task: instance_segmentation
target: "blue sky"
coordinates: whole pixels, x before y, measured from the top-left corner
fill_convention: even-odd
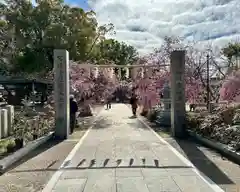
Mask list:
[[[66,3],[73,5],[77,5],[85,10],[86,10],[90,9],[88,5],[87,0],[65,0]]]

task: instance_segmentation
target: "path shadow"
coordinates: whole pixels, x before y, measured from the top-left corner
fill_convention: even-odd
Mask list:
[[[103,169],[119,169],[134,168],[139,169],[139,168],[158,169],[192,169],[192,167],[190,166],[162,166],[159,164],[159,160],[155,159],[153,159],[154,165],[147,165],[144,158],[143,160],[142,158],[142,164],[140,165],[133,165],[134,161],[133,157],[129,159],[129,164],[127,165],[121,166],[120,164],[122,163],[122,159],[118,159],[116,160],[116,164],[115,166],[111,165],[108,165],[110,159],[108,158],[103,161],[102,165],[96,166],[97,159],[88,159],[88,160],[84,158],[85,159],[81,159],[76,167],[66,167],[70,164],[67,162],[66,163],[60,170],[79,170],[94,169],[98,170]],[[57,169],[51,168],[51,166],[46,167],[48,168],[42,169],[34,169],[18,170],[14,170],[10,172],[12,173],[31,172],[35,172],[52,171],[56,171],[60,169]],[[88,166],[82,166],[85,162],[87,165]]]
[[[234,183],[217,165],[199,149],[199,147],[203,146],[198,143],[193,138],[189,137],[188,139],[184,140],[175,139],[171,137],[167,138],[164,138],[168,143],[176,149],[183,155],[192,162],[193,165],[200,171],[205,175],[210,178],[213,182],[220,185],[225,184],[234,184]]]
[[[178,144],[185,153],[189,160],[203,173],[207,176],[213,181],[217,184],[233,184],[234,182],[208,157],[199,149],[200,146],[202,146],[191,138],[190,138],[186,141],[180,140],[176,140]]]
[[[0,176],[9,171],[14,169],[20,165],[35,157],[44,152],[60,144],[63,140],[56,140],[53,138],[51,139],[47,142],[41,145],[31,152],[18,161],[13,164],[6,170],[2,173],[0,173]],[[50,166],[49,164],[48,167],[54,166],[52,165],[56,163],[57,162],[52,162]]]
[[[182,169],[192,169],[192,167],[182,166],[161,166],[157,167],[155,166],[151,166],[145,165],[147,166],[111,166],[107,167],[107,166],[96,167],[92,166],[84,167],[69,167],[58,169],[51,168],[41,169],[37,169],[21,170],[11,171],[11,173],[19,173],[36,172],[54,171],[65,170],[89,170],[93,169],[97,170],[110,169],[124,169],[131,168],[139,169],[143,168],[148,169]]]

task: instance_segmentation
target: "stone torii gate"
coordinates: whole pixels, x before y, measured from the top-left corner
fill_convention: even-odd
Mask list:
[[[70,92],[69,83],[69,54],[67,50],[54,50],[54,90],[55,112],[55,137],[59,139],[64,139],[68,138],[69,132],[69,96]],[[170,58],[170,71],[171,101],[171,130],[172,136],[182,138],[186,135],[185,129],[186,125],[185,122],[186,118],[185,103],[185,83],[184,79],[185,65],[185,51],[183,50],[172,51]],[[139,68],[143,69],[142,72],[144,74],[145,68],[156,67],[156,65],[131,65],[127,66],[109,65],[97,65],[96,68],[126,68],[129,74],[129,68]],[[121,79],[121,72],[118,74]]]
[[[93,67],[97,69],[102,68],[112,68],[112,69],[116,68],[119,69],[117,75],[121,80],[121,69],[127,70],[126,71],[126,77],[127,75],[128,77],[132,71],[132,75],[133,74],[137,72],[133,70],[136,69],[138,69],[142,71],[140,72],[142,77],[143,77],[145,72],[146,72],[146,68],[148,68],[159,67],[159,65],[97,65]],[[161,65],[160,67],[164,66],[169,66],[167,65]],[[114,74],[114,69],[113,71]],[[131,69],[131,72],[130,71]]]
[[[112,68],[112,72],[114,73],[115,72],[114,70],[115,68],[119,69],[117,75],[121,80],[121,69],[127,70],[126,71],[126,76],[129,76],[132,71],[132,75],[133,74],[137,72],[133,70],[136,69],[141,70],[141,72],[140,72],[142,77],[144,76],[144,72],[145,73],[147,68],[157,68],[167,66],[169,65],[92,65],[94,66],[90,66],[90,68],[95,68],[95,69],[97,72],[99,68]]]

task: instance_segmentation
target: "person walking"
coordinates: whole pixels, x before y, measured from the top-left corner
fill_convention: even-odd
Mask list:
[[[110,96],[108,96],[107,101],[107,109],[111,109],[111,105],[112,97]]]
[[[74,97],[72,94],[70,97],[70,134],[72,134],[75,128],[76,124],[76,114],[78,110],[78,106],[76,100],[75,102]]]
[[[190,103],[189,106],[189,111],[192,112],[190,111],[194,112],[196,108],[196,104],[192,103]]]
[[[130,99],[130,103],[132,108],[133,117],[136,117],[136,113],[138,105],[137,102],[138,104],[138,100],[136,94],[132,93],[132,95]]]

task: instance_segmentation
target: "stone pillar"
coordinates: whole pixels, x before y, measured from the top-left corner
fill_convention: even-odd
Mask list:
[[[2,109],[0,110],[1,112],[1,134],[2,138],[4,138],[8,136],[8,116],[7,111],[6,109]]]
[[[7,110],[8,122],[8,135],[9,135],[14,131],[13,128],[14,114],[14,106],[10,105],[8,105],[3,108]]]
[[[171,53],[170,62],[170,67],[171,79],[170,84],[171,82],[171,132],[174,137],[184,138],[186,135],[186,130],[185,132],[186,124],[186,119],[185,98],[185,80],[184,76],[185,70],[185,51],[174,51]]]
[[[58,139],[67,139],[69,134],[70,122],[69,115],[70,117],[69,100],[69,55],[68,51],[64,50],[54,50],[54,91],[55,113],[55,137]]]
[[[161,98],[162,103],[163,101],[163,106],[164,106],[163,110],[160,110],[157,117],[156,123],[167,128],[169,128],[171,125],[171,103],[170,92],[170,88],[168,83],[165,83],[163,89],[162,94],[163,92],[163,98]]]

